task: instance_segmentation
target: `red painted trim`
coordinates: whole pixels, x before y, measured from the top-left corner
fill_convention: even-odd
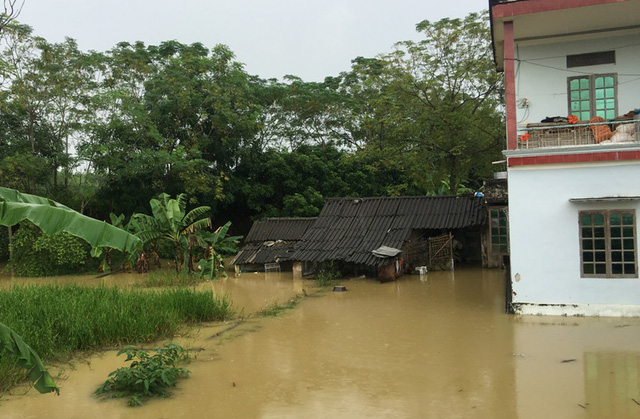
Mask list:
[[[509,167],[531,165],[553,164],[572,163],[594,162],[603,161],[617,161],[640,160],[640,150],[626,151],[617,152],[613,151],[576,154],[575,153],[569,154],[548,155],[540,156],[531,156],[509,157],[507,163]]]
[[[516,102],[515,56],[514,29],[512,20],[504,23],[504,64],[505,86],[507,137],[507,149],[512,150],[517,149],[517,127]]]
[[[545,12],[557,10],[578,8],[582,7],[602,5],[613,3],[625,2],[630,0],[529,0],[527,1],[519,1],[496,4],[492,6],[492,15],[494,19],[502,18],[506,18],[514,16]]]

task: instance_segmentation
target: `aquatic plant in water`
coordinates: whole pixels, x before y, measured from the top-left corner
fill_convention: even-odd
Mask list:
[[[118,352],[117,356],[127,354],[126,362],[132,362],[128,367],[124,367],[110,373],[109,377],[94,393],[98,395],[109,395],[114,398],[130,396],[128,403],[131,406],[140,406],[146,398],[155,396],[166,397],[170,395],[168,389],[176,386],[178,379],[189,377],[189,370],[176,366],[180,363],[188,360],[188,354],[180,345],[169,343],[157,349],[155,355],[150,355],[148,351],[132,346],[126,347]]]

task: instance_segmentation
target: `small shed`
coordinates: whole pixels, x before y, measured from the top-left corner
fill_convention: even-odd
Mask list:
[[[292,253],[295,245],[302,237],[311,224],[315,221],[315,217],[308,218],[265,218],[255,222],[246,237],[244,246],[234,258],[231,263],[246,271],[269,269],[275,266],[284,270],[291,270],[291,264],[289,257]]]
[[[482,262],[481,243],[482,232],[487,222],[487,212],[484,198],[472,196],[419,196],[409,197],[333,198],[327,200],[320,214],[296,245],[290,260],[303,263],[307,272],[321,264],[331,262],[339,264],[343,274],[365,273],[379,275],[380,271],[393,272],[389,265],[397,266],[407,271],[429,263],[429,239],[445,235],[451,237],[456,246],[450,246],[457,251],[456,257],[462,262]],[[373,253],[382,246],[399,249],[403,252],[394,258],[382,258]]]

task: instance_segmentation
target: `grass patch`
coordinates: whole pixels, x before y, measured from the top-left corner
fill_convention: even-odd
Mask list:
[[[0,317],[6,325],[12,328],[37,352],[44,361],[63,360],[78,350],[92,350],[113,345],[126,345],[139,342],[147,342],[170,337],[176,334],[183,324],[224,320],[233,316],[234,312],[231,302],[227,296],[215,297],[212,292],[181,289],[146,292],[141,290],[125,290],[103,286],[95,288],[72,285],[62,286],[51,285],[18,287],[0,292]]]
[[[149,288],[156,287],[170,287],[191,286],[205,281],[206,279],[201,276],[187,273],[176,273],[175,271],[159,270],[160,271],[151,272],[144,280],[139,282],[136,286]]]
[[[293,308],[297,306],[304,297],[299,295],[294,298],[286,302],[281,304],[279,301],[275,301],[267,305],[256,312],[256,315],[262,317],[275,317],[279,316],[284,312]]]
[[[13,354],[7,353],[6,349],[1,351],[0,352],[0,396],[8,389],[16,385],[25,379],[26,371],[17,365],[17,359]]]

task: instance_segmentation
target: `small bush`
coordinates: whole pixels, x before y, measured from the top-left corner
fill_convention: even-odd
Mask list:
[[[318,274],[316,278],[316,285],[320,287],[331,286],[335,285],[341,278],[342,276],[335,265],[331,262],[323,267]]]
[[[155,355],[150,355],[147,351],[131,346],[120,350],[117,355],[126,354],[126,362],[132,362],[129,367],[120,368],[109,374],[109,379],[94,392],[101,395],[111,394],[111,397],[118,398],[125,396],[131,396],[128,402],[129,406],[140,406],[145,398],[156,396],[169,397],[168,389],[175,386],[179,378],[188,377],[189,373],[187,369],[177,367],[178,363],[186,361],[189,357],[180,345],[169,343],[157,349]]]
[[[13,237],[11,248],[12,259],[10,261],[10,265],[16,275],[23,276],[46,276],[63,275],[87,271],[89,264],[86,263],[90,260],[89,246],[82,240],[67,233],[58,233],[51,235],[45,234],[36,226],[30,223],[22,223]]]

